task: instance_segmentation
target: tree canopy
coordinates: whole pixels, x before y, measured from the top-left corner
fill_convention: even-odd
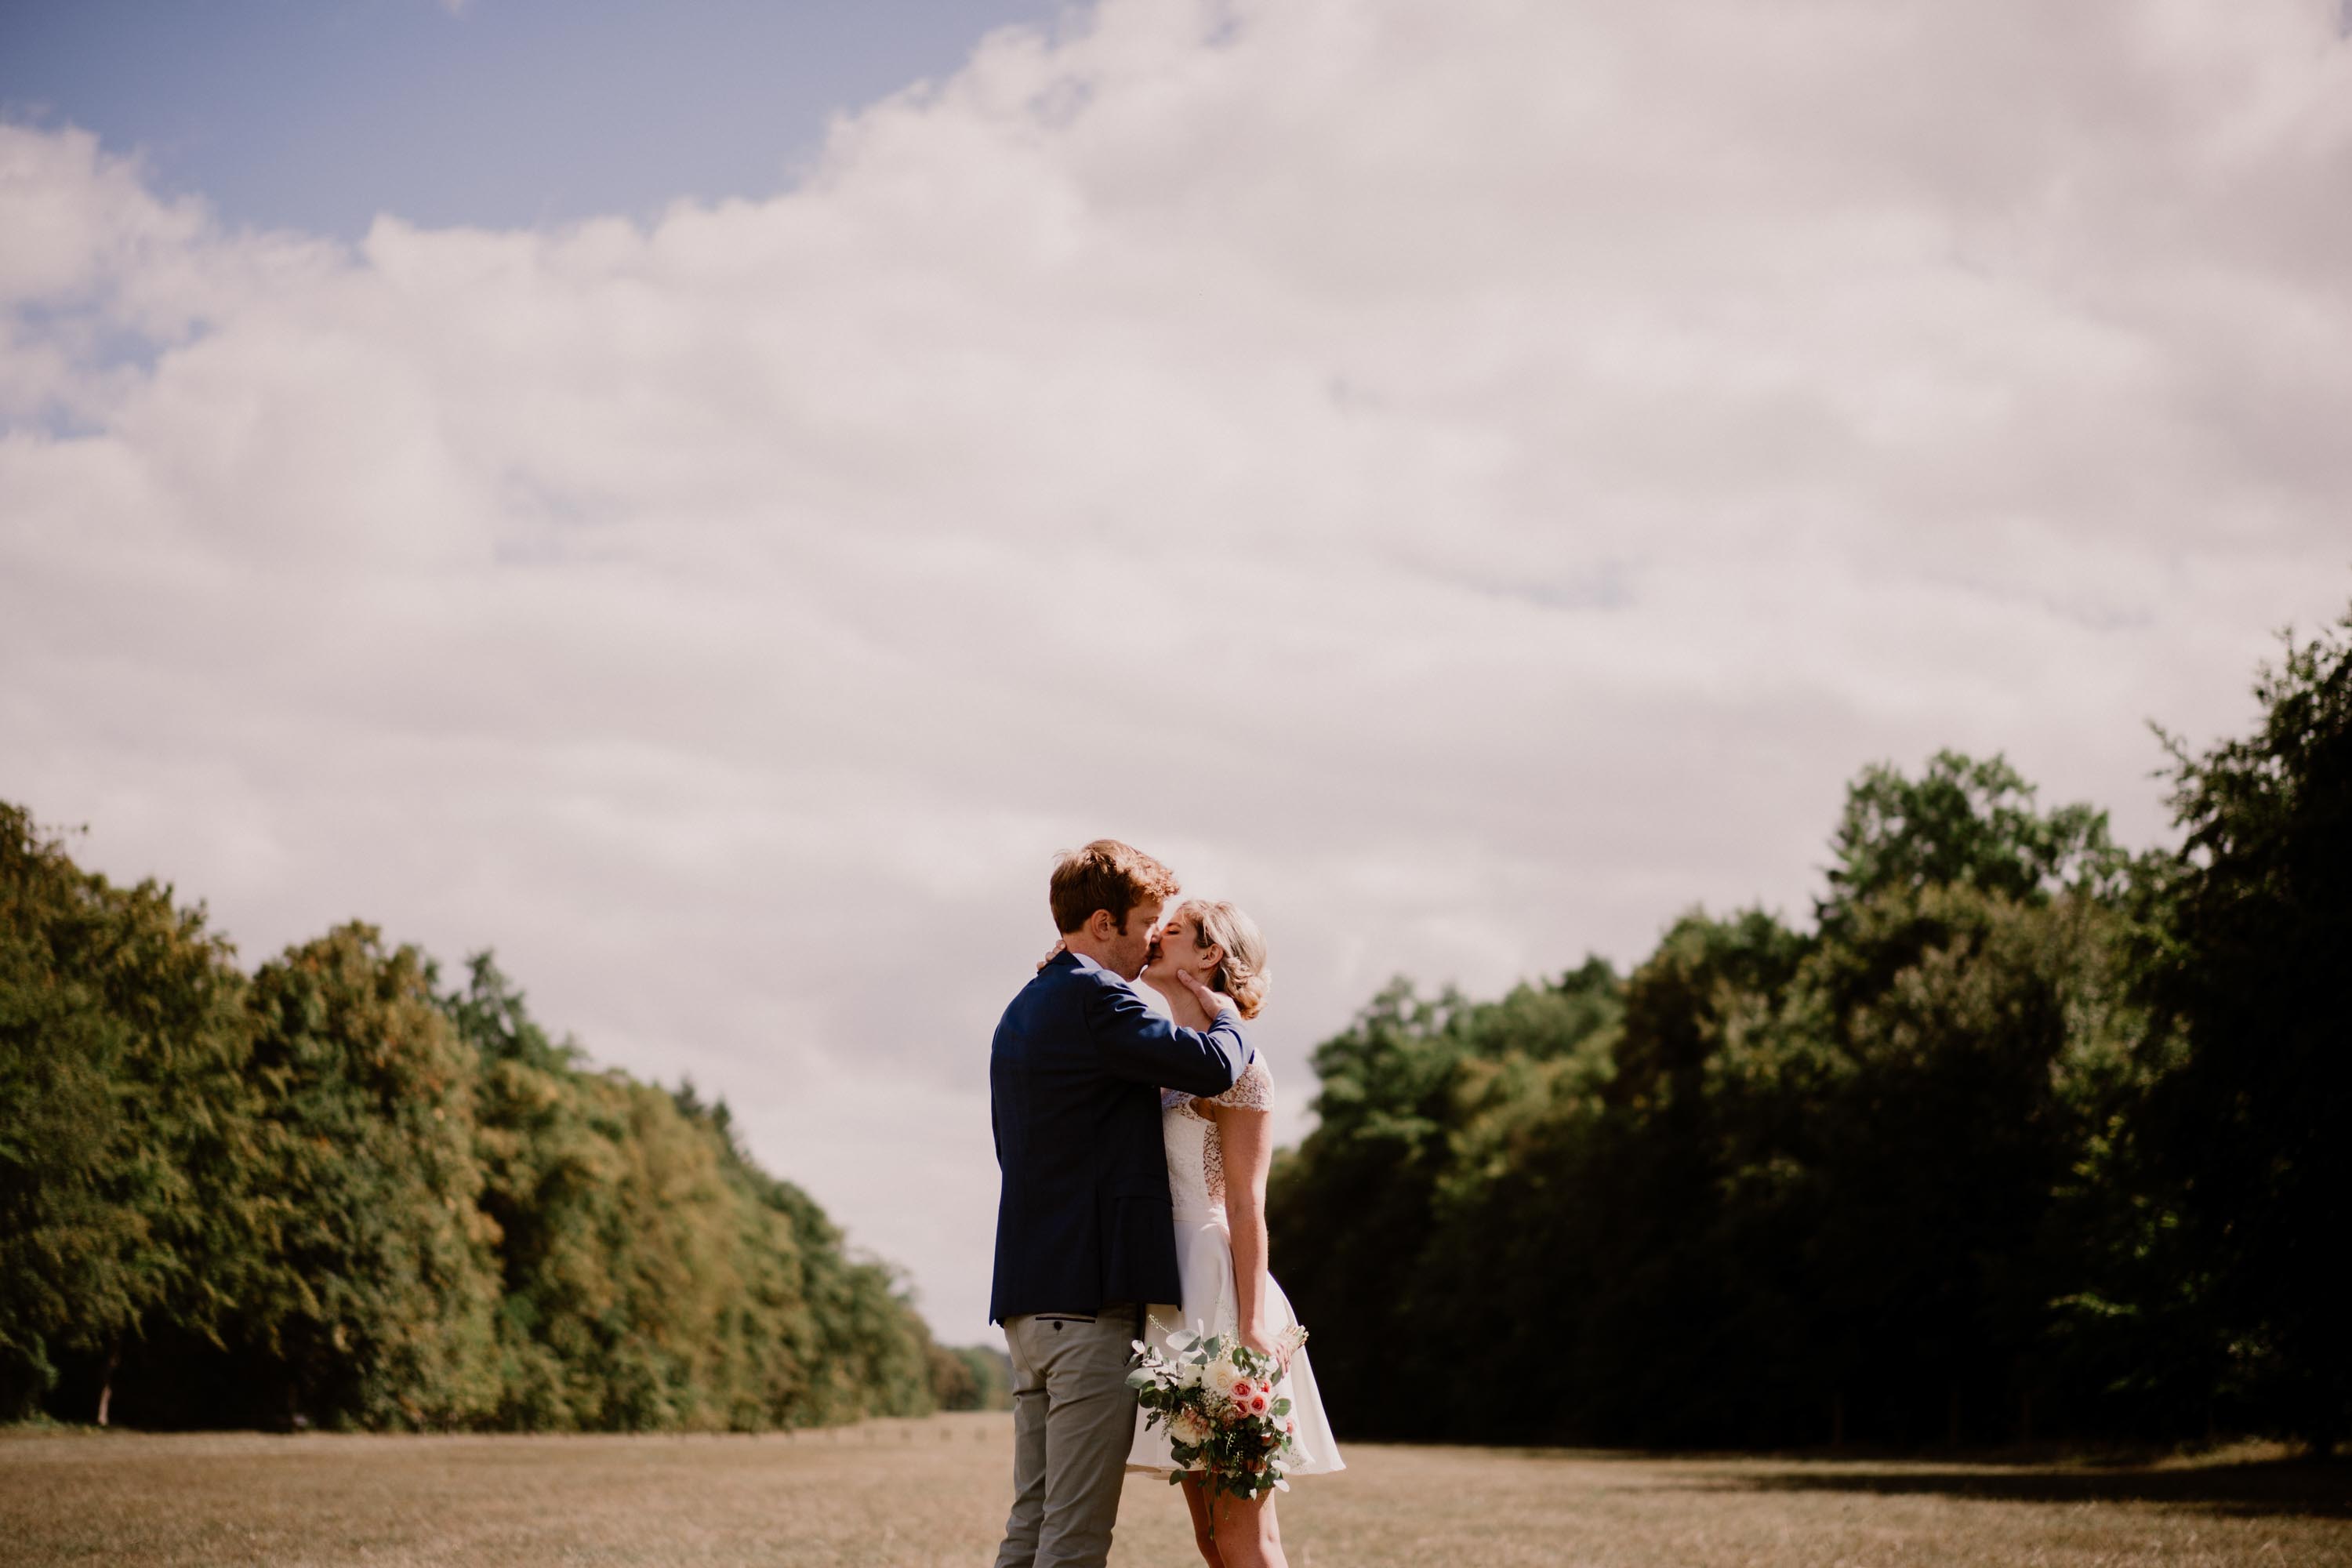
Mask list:
[[[725,1103],[593,1068],[576,1044],[551,1040],[487,952],[447,991],[425,956],[361,923],[341,927],[243,973],[204,915],[152,883],[124,890],[79,868],[23,808],[0,804],[0,1415],[50,1414],[151,1426],[310,1425],[377,1428],[751,1429],[926,1411],[942,1397],[971,1406],[1002,1398],[989,1360],[937,1347],[888,1267],[855,1258],[817,1205],[750,1159]]]
[[[2268,1429],[2327,1447],[2352,1428],[2352,1361],[2335,1272],[2352,1118],[2352,618],[2260,672],[2254,730],[2199,752],[2168,737],[2179,847],[2126,855],[2090,804],[2049,806],[2005,759],[1937,752],[1915,774],[1872,765],[1849,786],[1808,925],[1760,910],[1685,911],[1629,971],[1598,958],[1486,1002],[1393,982],[1317,1051],[1316,1130],[1276,1159],[1268,1198],[1276,1269],[1312,1331],[1318,1374],[1341,1430],[1359,1436],[1678,1444],[1974,1441],[2058,1431],[2162,1436]],[[934,1345],[887,1267],[857,1258],[809,1196],[751,1161],[724,1100],[641,1082],[549,1036],[487,952],[447,988],[425,955],[352,923],[243,972],[201,907],[84,872],[20,807],[0,805],[0,1408],[173,1425],[747,1429],[1002,1402],[1002,1356]]]
[[[2259,728],[2199,756],[2174,744],[2179,850],[2126,856],[2092,805],[2047,807],[2007,760],[1937,752],[1915,776],[1882,763],[1853,781],[1831,837],[1832,864],[1808,930],[1761,910],[1685,914],[1626,974],[1598,960],[1490,1003],[1392,984],[1318,1052],[1317,1129],[1277,1163],[1269,1197],[1275,1265],[1313,1334],[1318,1374],[1342,1428],[1369,1436],[1677,1444],[1990,1441],[2050,1431],[2183,1436],[2218,1427],[2284,1431],[2323,1446],[2344,1435],[2352,1392],[2332,1242],[2352,1180],[2342,1126],[2352,1112],[2352,644],[2340,631],[2295,645],[2258,682]]]

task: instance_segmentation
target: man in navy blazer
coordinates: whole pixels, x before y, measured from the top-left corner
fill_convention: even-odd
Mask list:
[[[1175,879],[1163,865],[1116,840],[1099,840],[1059,861],[1048,897],[1063,943],[1007,1008],[994,1036],[991,1061],[992,1117],[1002,1178],[990,1319],[1003,1325],[1013,1363],[1016,1490],[996,1568],[1101,1568],[1109,1549],[1138,1403],[1124,1378],[1149,1306],[1181,1300],[1160,1119],[1161,1087],[1210,1098],[1233,1087],[1252,1058],[1231,999],[1193,984],[1215,1022],[1206,1033],[1178,1027],[1148,1006],[1129,984],[1141,971]]]

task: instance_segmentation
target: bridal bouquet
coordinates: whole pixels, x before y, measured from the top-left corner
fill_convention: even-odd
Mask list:
[[[1210,1489],[1250,1500],[1288,1487],[1282,1471],[1295,1449],[1290,1400],[1275,1393],[1284,1361],[1304,1342],[1307,1331],[1296,1325],[1282,1335],[1276,1355],[1254,1352],[1231,1336],[1203,1336],[1185,1330],[1170,1333],[1164,1352],[1133,1341],[1135,1368],[1127,1378],[1148,1414],[1147,1426],[1166,1425],[1174,1459],[1182,1470],[1204,1478]]]

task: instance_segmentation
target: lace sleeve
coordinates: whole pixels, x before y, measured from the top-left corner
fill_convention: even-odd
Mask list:
[[[1214,1098],[1213,1103],[1223,1107],[1265,1110],[1271,1110],[1273,1101],[1273,1086],[1271,1075],[1263,1056],[1253,1060],[1232,1089]]]

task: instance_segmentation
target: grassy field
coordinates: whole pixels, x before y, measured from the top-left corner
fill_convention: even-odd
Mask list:
[[[1009,1466],[1009,1417],[990,1414],[773,1436],[153,1436],[77,1431],[0,1434],[0,1563],[16,1565],[364,1564],[376,1568],[594,1564],[604,1568],[980,1566],[991,1560]],[[1798,1568],[1911,1564],[2105,1568],[2124,1564],[2352,1565],[2352,1468],[2221,1461],[2106,1468],[1693,1457],[1355,1446],[1349,1473],[1303,1482],[1281,1504],[1294,1568],[1483,1568],[1578,1563],[1597,1568]],[[1181,1504],[1163,1485],[1132,1481],[1112,1563],[1129,1568],[1193,1562]]]

